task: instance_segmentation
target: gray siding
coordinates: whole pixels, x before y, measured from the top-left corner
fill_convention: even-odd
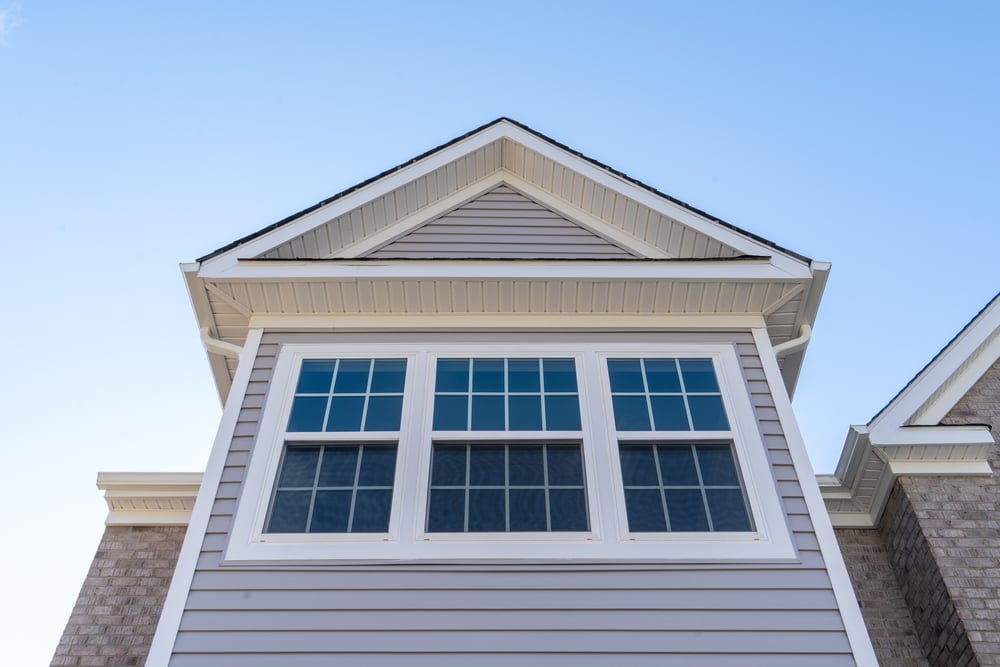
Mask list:
[[[607,259],[625,259],[633,257],[629,252],[570,221],[506,186],[500,186],[371,253],[371,258],[542,258]]]
[[[329,334],[268,335],[264,338],[236,430],[171,660],[172,667],[277,665],[293,667],[328,666],[605,665],[709,666],[846,667],[855,664],[778,417],[752,338],[747,334],[655,334],[656,341],[736,342],[768,457],[801,558],[797,564],[674,564],[428,563],[312,565],[241,567],[219,565],[280,342],[333,342]]]

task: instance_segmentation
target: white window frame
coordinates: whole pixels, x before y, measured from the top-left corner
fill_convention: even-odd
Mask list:
[[[235,563],[261,561],[327,561],[565,559],[601,561],[706,562],[787,561],[797,557],[738,358],[732,344],[628,342],[627,336],[609,335],[609,340],[559,340],[559,334],[533,336],[528,340],[500,344],[493,342],[454,343],[454,333],[445,342],[412,342],[284,344],[279,351],[223,561]],[[581,442],[590,526],[588,532],[426,533],[432,442],[487,440]],[[618,450],[618,439],[732,443],[754,527],[750,532],[649,533],[629,534]],[[267,534],[263,531],[285,443],[393,440],[398,439],[392,507],[388,533]],[[434,376],[438,357],[503,358],[575,358],[582,431],[432,432]],[[400,433],[327,433],[286,435],[285,430],[302,360],[326,358],[406,358],[407,364]],[[625,438],[614,429],[607,358],[710,358],[713,362],[730,425],[729,432],[653,431]]]

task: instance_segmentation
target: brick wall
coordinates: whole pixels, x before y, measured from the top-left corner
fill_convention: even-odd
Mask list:
[[[870,636],[881,667],[930,667],[916,633],[913,620],[899,586],[879,531],[870,529],[836,529],[836,535]]]
[[[1000,450],[995,446],[989,460],[994,472],[991,477],[900,477],[897,482],[912,510],[920,531],[927,544],[959,623],[963,626],[969,644],[980,665],[1000,665],[1000,473]],[[994,424],[994,440],[1000,427],[1000,360],[998,360],[942,420],[942,424]],[[941,618],[937,620],[945,630],[953,621]]]
[[[186,530],[185,526],[108,526],[106,530],[52,661],[51,666],[85,666],[102,667],[142,665],[145,661]]]

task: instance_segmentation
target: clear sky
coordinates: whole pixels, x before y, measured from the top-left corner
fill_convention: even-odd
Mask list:
[[[0,1],[0,221],[4,250],[0,273],[6,297],[0,339],[5,356],[0,387],[0,450],[6,530],[0,561],[4,665],[48,664],[101,535],[106,506],[93,484],[98,470],[203,470],[221,411],[178,266],[499,116],[508,115],[579,151],[758,235],[834,266],[794,403],[817,472],[832,472],[849,424],[867,422],[1000,288],[996,198],[1000,179],[1000,3],[470,2],[267,3]]]

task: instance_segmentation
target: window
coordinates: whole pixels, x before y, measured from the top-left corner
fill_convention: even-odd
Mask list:
[[[398,437],[404,396],[406,360],[365,358],[305,359],[301,363],[285,431],[290,437],[308,439],[314,442],[286,442],[264,531],[273,534],[328,533],[388,533],[393,493]],[[358,441],[361,431],[369,437],[381,435],[383,441]],[[317,437],[326,440],[326,444],[316,444]]]
[[[429,334],[415,343],[384,337],[326,344],[284,345],[279,354],[225,556],[227,563],[264,558],[378,560],[507,558],[560,559],[702,559],[792,558],[795,554],[733,345],[665,342],[654,336],[509,337],[482,341],[469,333],[470,342],[436,341]]]
[[[430,486],[426,522],[426,533],[519,532],[585,531],[589,529],[583,467],[582,438],[576,360],[572,358],[456,358],[440,356],[435,363]],[[533,441],[496,442],[496,434]]]
[[[733,437],[712,358],[649,358],[611,358],[607,360],[608,373],[629,531],[643,533],[672,532],[743,532],[753,530],[732,444]],[[675,437],[680,433],[682,440],[664,440],[665,432]]]

